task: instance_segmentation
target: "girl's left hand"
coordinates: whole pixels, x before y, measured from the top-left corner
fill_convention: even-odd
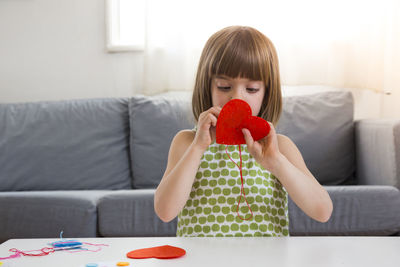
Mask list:
[[[268,122],[270,126],[270,131],[268,135],[258,141],[254,141],[249,130],[244,128],[242,130],[247,146],[249,152],[261,166],[270,171],[274,169],[275,164],[281,155],[278,144],[277,135],[274,127],[272,123]]]

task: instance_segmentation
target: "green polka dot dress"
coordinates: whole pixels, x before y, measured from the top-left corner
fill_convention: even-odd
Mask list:
[[[237,237],[246,236],[289,236],[288,198],[287,192],[276,177],[262,167],[249,153],[246,145],[241,145],[243,185],[247,203],[241,191],[242,186],[239,168],[229,158],[225,151],[226,147],[231,158],[240,166],[239,145],[226,146],[213,142],[203,154],[191,191],[190,196],[183,209],[178,215],[177,237],[206,237],[233,236]]]

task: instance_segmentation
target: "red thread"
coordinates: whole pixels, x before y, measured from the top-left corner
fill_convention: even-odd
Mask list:
[[[226,153],[231,161],[238,167],[240,171],[241,181],[241,193],[237,207],[237,213],[239,218],[243,220],[249,220],[253,217],[253,213],[247,201],[246,194],[245,196],[244,188],[242,172],[242,163],[241,150],[241,146],[239,143],[239,150],[240,162],[240,166],[230,157],[228,152],[227,151],[227,145],[225,148]],[[244,195],[244,198],[249,209],[251,213],[251,215],[250,217],[246,219],[241,217],[238,212],[240,203],[241,202],[242,194]]]
[[[19,250],[15,248],[13,248],[8,251],[12,252],[15,252],[15,255],[31,256],[44,256],[49,254],[55,251],[54,248],[53,248],[46,247],[39,250],[33,250],[24,252],[24,251]],[[39,253],[30,253],[32,252],[41,252]]]

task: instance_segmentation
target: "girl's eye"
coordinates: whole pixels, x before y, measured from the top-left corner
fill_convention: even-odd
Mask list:
[[[257,88],[246,88],[248,92],[253,93],[255,93],[259,91],[259,89]],[[230,90],[231,87],[227,86],[218,86],[217,88],[221,90],[225,90],[224,91]]]
[[[248,91],[252,93],[255,93],[260,90],[257,88],[247,88]]]

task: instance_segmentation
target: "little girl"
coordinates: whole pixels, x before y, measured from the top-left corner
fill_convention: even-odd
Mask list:
[[[272,42],[264,35],[252,27],[232,26],[218,31],[209,38],[203,50],[198,67],[192,101],[192,110],[197,124],[195,128],[178,132],[171,143],[166,170],[154,196],[154,208],[161,221],[168,222],[178,216],[177,236],[289,236],[288,195],[310,217],[320,222],[327,222],[331,215],[333,207],[329,194],[318,182],[307,168],[301,154],[294,143],[287,137],[276,133],[274,127],[277,123],[282,109],[281,89],[277,54]],[[242,129],[246,144],[241,145],[242,172],[243,182],[239,174],[239,145],[221,145],[216,143],[216,125],[221,108],[232,99],[241,99],[250,105],[253,115],[261,117],[269,122],[271,129],[267,136],[257,141],[253,140],[249,130]]]

